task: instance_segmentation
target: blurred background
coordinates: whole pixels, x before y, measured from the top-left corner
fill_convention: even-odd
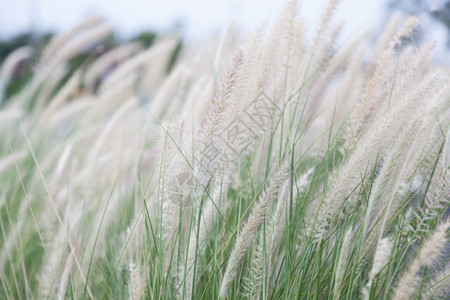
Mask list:
[[[122,38],[129,38],[143,32],[149,31],[159,33],[178,27],[184,39],[188,41],[200,41],[225,28],[229,22],[233,21],[238,28],[245,32],[253,29],[258,25],[277,16],[284,2],[279,0],[170,0],[12,0],[0,0],[0,40],[4,41],[21,34],[30,34],[35,37],[46,34],[59,32],[69,28],[91,14],[100,14],[116,26],[116,34]],[[426,30],[435,37],[444,32],[450,25],[450,1],[442,0],[342,0],[335,16],[336,20],[345,20],[345,25],[343,33],[344,38],[362,29],[371,28],[379,30],[381,26],[394,11],[401,11],[419,16],[422,20],[422,27],[433,30]],[[328,0],[302,0],[300,13],[311,25],[316,24],[325,5]]]
[[[168,0],[13,0],[0,0],[0,40],[3,44],[8,41],[20,43],[25,43],[66,30],[83,19],[94,14],[99,14],[116,26],[115,34],[117,39],[132,39],[143,33],[161,34],[177,27],[184,43],[195,43],[207,39],[223,30],[231,21],[242,33],[250,32],[260,24],[272,20],[279,12],[284,2],[279,0]],[[342,0],[335,15],[335,21],[344,20],[344,28],[340,39],[344,41],[361,30],[372,29],[373,33],[378,33],[391,14],[398,11],[408,14],[413,14],[421,18],[421,29],[417,34],[418,39],[439,42],[437,52],[442,52],[442,48],[448,46],[447,38],[450,26],[450,0]],[[300,13],[311,27],[317,24],[327,0],[302,0]],[[8,52],[2,48],[0,59]]]
[[[231,23],[243,34],[251,33],[258,25],[266,22],[271,23],[279,13],[285,1],[277,0],[195,0],[72,0],[0,0],[0,65],[13,50],[26,45],[31,45],[38,49],[42,49],[52,36],[68,29],[87,17],[100,14],[108,22],[115,26],[114,34],[104,41],[104,51],[124,42],[139,40],[147,47],[160,35],[176,30],[179,37],[179,49],[185,46],[199,44],[216,36]],[[334,17],[335,22],[343,21],[344,26],[338,42],[343,43],[362,31],[370,29],[373,36],[379,34],[386,22],[393,13],[398,12],[419,17],[422,24],[415,34],[414,39],[419,45],[425,42],[436,42],[434,54],[437,63],[450,64],[448,59],[450,28],[450,0],[341,0]],[[322,12],[328,0],[302,0],[300,4],[300,15],[307,21],[308,27],[307,33],[311,36],[319,21]],[[72,61],[75,66],[87,58],[81,57]],[[27,77],[26,70],[22,75],[19,67],[17,77],[22,78]]]
[[[192,0],[186,1],[176,0],[30,0],[0,0],[0,38],[4,39],[27,31],[36,34],[65,30],[90,14],[100,14],[104,16],[117,26],[118,34],[125,38],[142,31],[164,31],[174,27],[180,27],[184,37],[190,40],[200,40],[223,29],[230,21],[234,21],[241,30],[249,30],[277,15],[284,2],[279,0]],[[348,30],[374,25],[381,18],[386,5],[386,1],[375,1],[346,0],[341,3],[338,13],[338,17],[346,20]],[[327,1],[307,0],[301,4],[302,16],[313,24],[319,17],[323,7]]]

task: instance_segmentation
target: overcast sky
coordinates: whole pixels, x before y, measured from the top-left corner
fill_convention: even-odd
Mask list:
[[[6,38],[32,28],[37,32],[48,31],[58,31],[68,28],[86,16],[95,13],[100,13],[117,26],[117,31],[122,35],[129,35],[144,29],[163,31],[173,27],[177,23],[181,24],[184,36],[189,39],[202,39],[226,27],[229,22],[234,20],[238,28],[248,31],[265,21],[273,19],[279,12],[284,1],[276,0],[143,0],[0,0],[0,38]],[[361,29],[376,26],[385,14],[386,0],[370,0],[366,1],[356,0],[342,0],[336,15],[336,19],[345,19],[345,27],[344,36],[353,34]],[[307,0],[302,3],[301,15],[311,23],[315,25],[327,0]]]

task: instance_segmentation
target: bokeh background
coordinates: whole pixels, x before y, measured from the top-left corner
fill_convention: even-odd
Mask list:
[[[124,39],[134,36],[143,31],[163,32],[178,26],[184,40],[191,42],[200,41],[213,35],[222,30],[232,20],[238,28],[245,32],[250,31],[263,22],[272,20],[278,13],[284,1],[274,0],[125,0],[0,0],[0,40],[6,40],[23,33],[31,33],[35,35],[58,32],[68,28],[82,19],[93,14],[100,14],[117,26],[117,35]],[[426,34],[429,38],[444,39],[449,22],[450,10],[450,1],[440,0],[342,0],[336,15],[336,20],[346,20],[342,38],[346,38],[357,31],[369,28],[379,30],[390,14],[398,11],[419,16],[422,20],[422,28],[426,28]],[[327,0],[303,0],[301,6],[301,15],[311,24],[316,24]]]
[[[201,44],[217,36],[231,24],[243,35],[253,32],[260,24],[273,22],[283,6],[284,1],[276,0],[125,0],[0,0],[0,65],[13,50],[30,44],[35,49],[43,49],[51,37],[70,28],[89,16],[100,15],[108,22],[115,26],[114,34],[104,42],[103,52],[125,42],[138,40],[149,47],[156,37],[175,31],[179,38],[179,49],[191,45]],[[419,45],[426,42],[436,42],[434,50],[434,59],[440,64],[450,65],[449,53],[450,19],[450,0],[341,0],[334,17],[334,22],[343,22],[344,26],[337,43],[343,44],[362,31],[370,30],[373,37],[377,36],[392,14],[400,12],[405,15],[414,15],[420,18],[421,24],[413,39]],[[302,0],[300,7],[300,13],[308,25],[307,38],[311,37],[328,0]],[[7,96],[14,94],[31,74],[29,69],[19,66],[15,73],[13,84],[5,91]],[[87,58],[82,55],[70,61],[74,68]]]
[[[190,0],[186,1],[178,0],[37,0],[17,0],[13,1],[1,0],[0,13],[0,34],[3,39],[25,31],[32,31],[37,33],[58,31],[69,27],[88,15],[95,13],[103,15],[117,26],[119,35],[129,36],[141,31],[149,30],[162,31],[179,26],[186,38],[196,40],[204,38],[219,31],[233,20],[241,30],[249,30],[277,15],[284,1],[276,0]],[[387,1],[372,1],[346,0],[341,3],[338,16],[346,20],[348,32],[364,27],[375,25],[382,17]],[[326,1],[302,1],[302,16],[312,23],[318,19]]]

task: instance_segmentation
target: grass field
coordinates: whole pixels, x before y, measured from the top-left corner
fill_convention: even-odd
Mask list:
[[[431,44],[417,45],[412,37],[419,21],[394,15],[373,46],[369,44],[370,35],[364,31],[342,45],[336,43],[340,28],[330,22],[338,1],[330,1],[319,24],[305,24],[298,14],[297,1],[289,1],[273,26],[260,26],[251,37],[243,37],[230,28],[216,39],[202,45],[184,47],[170,72],[166,71],[177,46],[177,36],[170,34],[158,38],[149,49],[138,43],[124,44],[82,64],[74,71],[66,66],[79,52],[96,51],[95,45],[111,33],[114,27],[94,16],[53,39],[42,52],[28,47],[15,50],[2,64],[0,83],[4,89],[14,81],[14,67],[25,60],[32,61],[32,76],[23,89],[9,98],[0,97],[0,299],[419,299],[447,299],[450,295],[449,207],[450,195],[450,71],[431,62]],[[311,42],[305,38],[306,29],[315,31]]]

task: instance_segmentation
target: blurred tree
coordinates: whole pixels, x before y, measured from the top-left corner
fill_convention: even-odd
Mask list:
[[[443,25],[444,25],[448,32],[448,37],[450,37],[450,0],[432,1],[434,0],[390,0],[388,3],[389,7],[399,9],[413,15],[421,15],[425,14]],[[447,46],[450,47],[450,41],[448,38]]]
[[[130,40],[133,41],[138,41],[142,43],[143,43],[144,46],[147,47],[151,46],[157,36],[156,32],[146,31],[139,34],[135,37]]]
[[[30,33],[25,33],[14,37],[9,40],[1,41],[0,42],[0,62],[1,62],[14,50],[23,46],[31,44],[32,36]]]
[[[49,41],[53,35],[49,33],[37,36],[29,32],[18,35],[7,40],[0,40],[0,67],[8,55],[15,50],[24,46],[33,46],[35,50],[35,55],[29,59],[21,62],[15,67],[12,81],[8,85],[3,87],[3,96],[7,99],[22,89],[32,74],[32,70],[31,66],[35,64],[36,60],[36,53],[40,53],[45,46]]]
[[[19,48],[25,46],[33,46],[34,50],[34,54],[31,58],[24,61],[17,65],[14,71],[14,80],[2,87],[3,91],[0,91],[0,98],[3,92],[4,99],[10,99],[12,95],[18,93],[27,83],[33,72],[32,68],[37,62],[42,51],[53,36],[53,34],[43,34],[39,35],[28,32],[16,36],[6,40],[0,40],[0,67],[5,59],[10,53]],[[158,35],[157,33],[150,31],[145,31],[132,38],[123,40],[113,34],[104,39],[99,43],[85,49],[73,57],[67,62],[68,72],[60,81],[55,90],[58,90],[68,79],[75,70],[88,66],[101,55],[107,51],[129,41],[139,41],[147,48],[153,44]],[[178,43],[172,54],[167,67],[167,72],[170,72],[176,61],[182,47],[182,42],[178,39]]]
[[[443,23],[447,28],[450,32],[450,1],[448,1],[440,8],[436,8],[435,10],[433,6],[431,12],[431,13],[435,19],[436,19]]]
[[[142,43],[146,48],[150,47],[158,36],[155,32],[149,31],[145,31],[130,39],[132,40],[129,41],[138,41]],[[170,72],[175,64],[176,61],[181,50],[183,45],[182,44],[181,40],[178,40],[178,41],[177,45],[172,54],[167,67],[167,71]]]

